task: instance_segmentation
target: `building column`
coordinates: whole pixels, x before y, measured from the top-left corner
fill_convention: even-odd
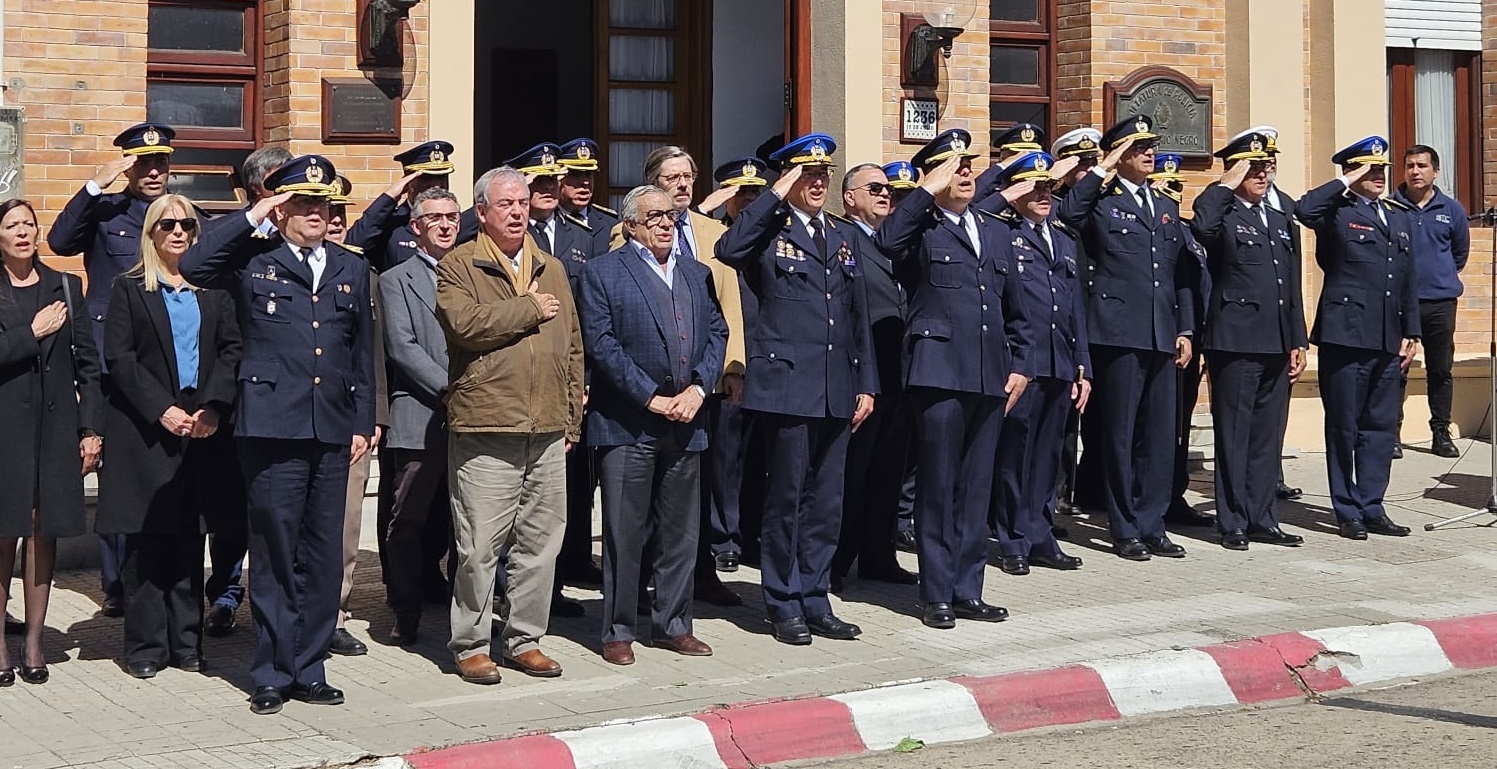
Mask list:
[[[449,186],[464,207],[471,204],[473,183],[481,172],[474,167],[475,135],[474,95],[475,45],[472,29],[476,17],[475,0],[428,0],[425,6],[429,15],[428,27],[432,43],[427,49],[427,65],[424,69],[428,79],[429,95],[427,119],[428,137],[449,141],[455,146],[454,171],[449,178]]]

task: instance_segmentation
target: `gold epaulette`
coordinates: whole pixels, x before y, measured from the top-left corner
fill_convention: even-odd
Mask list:
[[[826,213],[829,218],[843,223],[849,225],[853,225],[854,221],[848,217],[827,211]]]
[[[1413,210],[1410,206],[1394,197],[1389,196],[1381,199],[1384,202],[1392,206],[1402,210],[1409,211]]]
[[[339,245],[344,249],[358,255],[362,256],[364,255],[364,251],[363,247],[351,244],[341,243]]]
[[[616,218],[621,218],[617,211],[607,207],[595,204],[590,204],[590,207],[597,211],[607,214]]]
[[[564,210],[558,210],[563,218],[577,226],[589,232],[593,231],[592,226],[573,214]]]

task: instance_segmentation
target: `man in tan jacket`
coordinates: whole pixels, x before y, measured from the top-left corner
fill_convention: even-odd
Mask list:
[[[450,488],[458,562],[454,581],[450,645],[463,680],[481,684],[499,683],[500,672],[490,653],[493,592],[501,555],[507,553],[505,590],[509,609],[501,636],[503,658],[529,675],[554,678],[562,668],[538,648],[546,631],[556,562],[566,521],[565,453],[579,439],[583,404],[583,350],[577,314],[562,263],[540,250],[527,233],[529,194],[526,176],[511,167],[486,172],[475,185],[475,208],[482,227],[477,240],[455,249],[437,265],[437,317],[446,334],[450,353],[448,407]]]

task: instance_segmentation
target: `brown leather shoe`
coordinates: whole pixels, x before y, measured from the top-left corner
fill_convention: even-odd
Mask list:
[[[677,637],[655,641],[655,646],[673,651],[682,655],[703,657],[712,655],[713,651],[710,646],[689,633]]]
[[[561,666],[538,649],[533,649],[506,659],[527,675],[537,677],[559,677],[562,673]]]
[[[602,652],[602,658],[607,662],[617,665],[633,665],[636,660],[632,647],[632,641],[605,642]]]
[[[501,674],[497,665],[488,654],[479,654],[458,661],[457,666],[460,677],[465,681],[476,684],[485,685],[498,684],[501,680]]]

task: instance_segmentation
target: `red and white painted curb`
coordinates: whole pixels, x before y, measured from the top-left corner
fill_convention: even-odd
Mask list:
[[[908,736],[930,744],[968,740],[1047,726],[1081,724],[1184,709],[1250,705],[1305,698],[1352,687],[1457,670],[1497,667],[1497,613],[1470,617],[1287,633],[1198,648],[1169,650],[1086,662],[1054,669],[894,685],[824,697],[738,705],[685,717],[649,719],[437,749],[382,761],[378,769],[605,769],[664,766],[686,769],[743,769],[788,761],[842,757],[887,750]]]

